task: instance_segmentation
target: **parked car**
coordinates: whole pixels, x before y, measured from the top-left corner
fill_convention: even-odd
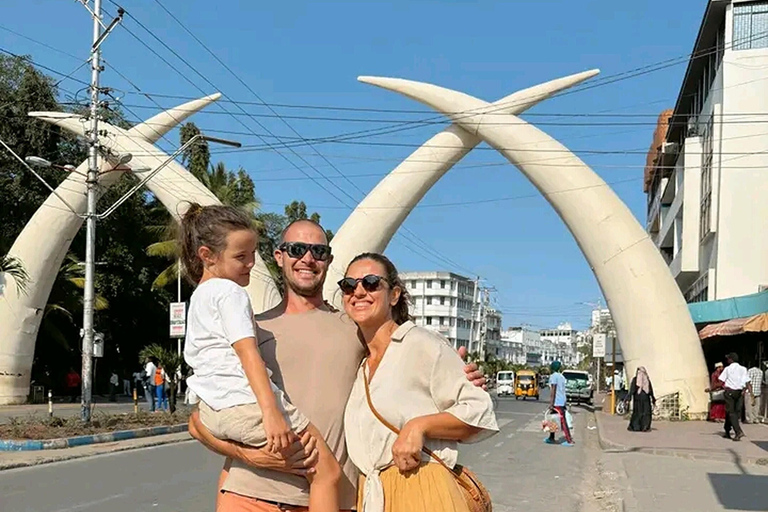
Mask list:
[[[585,402],[592,406],[594,397],[594,387],[589,372],[577,370],[566,370],[562,372],[566,380],[566,397],[569,402],[581,403]]]

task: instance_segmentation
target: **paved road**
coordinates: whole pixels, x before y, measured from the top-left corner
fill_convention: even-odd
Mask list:
[[[125,452],[30,468],[0,472],[0,493],[4,510],[23,510],[29,512],[94,512],[108,510],[112,512],[175,511],[195,512],[212,511],[215,495],[215,481],[222,464],[222,458],[207,451],[195,442]],[[575,408],[577,446],[569,447],[544,445],[540,424],[547,394],[538,402],[519,402],[506,398],[499,401],[497,411],[501,432],[496,436],[482,443],[463,447],[461,461],[478,473],[494,498],[494,511],[499,512],[540,510],[579,511],[583,493],[583,470],[587,462],[585,443],[579,443],[588,415]],[[557,485],[554,494],[550,484]]]

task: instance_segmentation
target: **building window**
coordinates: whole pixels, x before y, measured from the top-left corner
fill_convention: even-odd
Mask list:
[[[456,290],[456,283],[457,282],[453,281],[451,283],[451,290]]]
[[[441,279],[440,284],[441,289],[445,289],[446,285],[446,281]]]
[[[428,316],[426,318],[425,316],[426,324],[427,325],[432,325],[432,317]]]
[[[432,280],[427,280],[426,283],[426,287],[428,288],[432,288]]]
[[[426,303],[427,305],[431,305],[432,303],[432,297],[426,297]]]
[[[763,48],[768,48],[768,1],[763,1],[733,4],[733,39],[732,46],[734,50],[743,50]]]
[[[445,297],[440,297],[440,305],[445,305]]]
[[[411,288],[414,288],[414,290],[417,286],[417,282],[418,281],[415,280],[411,281]]]
[[[700,195],[701,199],[700,208],[700,240],[702,240],[711,232],[711,214],[712,192],[712,177],[713,145],[714,115],[710,115],[709,120],[705,128],[702,138],[702,153]]]
[[[445,319],[446,318],[441,316],[439,319],[440,324],[438,325],[446,325]]]

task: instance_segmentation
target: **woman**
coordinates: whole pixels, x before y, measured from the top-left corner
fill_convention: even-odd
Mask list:
[[[726,414],[725,404],[722,391],[722,383],[718,380],[723,371],[724,367],[722,362],[717,362],[715,365],[715,369],[711,376],[710,383],[710,387],[705,390],[710,396],[709,421],[718,422],[724,422]]]
[[[629,431],[634,431],[649,432],[651,428],[653,406],[655,407],[655,398],[651,382],[646,371],[645,367],[639,367],[634,378],[632,379],[629,392],[629,396],[631,397],[633,410],[628,428]]]
[[[393,264],[383,255],[367,253],[357,256],[350,264],[340,284],[345,311],[358,326],[361,339],[368,349],[368,356],[362,363],[345,411],[345,432],[349,457],[362,473],[358,494],[358,510],[362,512],[465,512],[469,510],[453,474],[421,450],[426,446],[452,468],[457,462],[457,442],[478,442],[498,432],[491,399],[487,392],[473,386],[464,376],[463,363],[453,348],[438,334],[415,325],[410,317],[408,307],[409,296]],[[400,434],[395,433],[380,420],[390,423]],[[381,417],[377,418],[369,403]]]

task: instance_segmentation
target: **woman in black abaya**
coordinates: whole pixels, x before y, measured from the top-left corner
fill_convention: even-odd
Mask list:
[[[630,431],[638,431],[647,432],[651,430],[652,415],[653,407],[655,407],[655,399],[651,382],[645,367],[639,367],[634,378],[632,379],[629,392],[632,400],[632,413],[628,429]]]

